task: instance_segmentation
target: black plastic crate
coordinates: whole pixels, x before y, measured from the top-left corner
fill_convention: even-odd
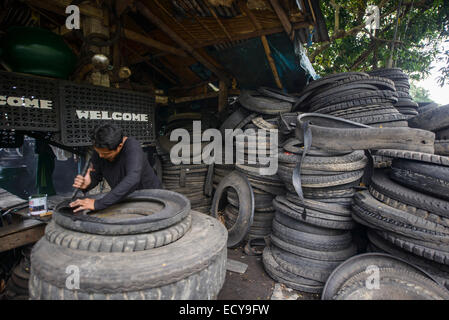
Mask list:
[[[85,146],[90,144],[90,133],[93,128],[99,124],[110,123],[120,126],[126,135],[132,136],[141,142],[153,142],[155,137],[154,128],[155,97],[147,94],[119,89],[113,89],[104,87],[87,85],[82,85],[66,82],[61,82],[60,93],[61,91],[61,122],[64,124],[61,129],[62,144],[69,146]]]
[[[30,76],[17,73],[0,71],[0,129],[29,130],[34,130],[54,132],[60,130],[59,119],[59,103],[58,82],[54,80],[41,77]]]

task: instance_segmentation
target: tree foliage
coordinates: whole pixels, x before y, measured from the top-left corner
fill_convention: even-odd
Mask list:
[[[388,66],[389,59],[391,55],[391,47],[394,43],[393,67],[400,67],[415,80],[423,79],[430,74],[430,65],[441,52],[441,44],[449,35],[449,1],[445,0],[334,0],[330,1],[321,1],[321,6],[330,35],[330,42],[315,44],[309,47],[309,56],[317,73],[323,74],[352,71],[367,71]],[[368,5],[377,5],[380,10],[380,28],[371,34],[365,27],[364,15]],[[444,76],[440,83],[449,77],[449,67],[445,70],[441,70]],[[396,42],[394,40],[396,22],[398,23]],[[399,20],[397,20],[397,10],[401,2]],[[449,62],[449,52],[446,52],[448,64]]]
[[[434,101],[430,98],[430,92],[424,88],[420,87],[417,86],[412,83],[411,84],[410,90],[410,94],[415,102],[432,102]]]

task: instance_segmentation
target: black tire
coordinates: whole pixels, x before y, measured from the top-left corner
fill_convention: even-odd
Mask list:
[[[225,130],[228,129],[233,129],[244,119],[248,116],[248,111],[242,108],[239,108],[226,119],[223,123],[220,128],[220,131],[223,137],[225,136]]]
[[[449,265],[449,253],[448,246],[439,247],[434,244],[427,245],[427,243],[419,243],[415,240],[395,234],[391,232],[378,232],[378,235],[392,244],[400,248],[413,254],[444,265]]]
[[[333,203],[326,203],[311,199],[305,199],[302,202],[297,195],[290,193],[286,193],[286,199],[291,202],[299,206],[302,206],[307,209],[311,209],[320,212],[338,216],[349,217],[351,216],[351,210],[347,206],[343,206],[339,204]]]
[[[353,218],[358,222],[372,228],[394,232],[414,239],[436,243],[449,244],[449,228],[440,225],[424,219],[411,215],[407,212],[387,206],[370,195],[369,191],[364,191],[356,194],[354,198],[353,211]]]
[[[275,219],[272,224],[273,230],[273,234],[282,240],[295,245],[303,247],[308,249],[320,251],[336,251],[341,250],[346,248],[350,245],[352,238],[349,232],[338,235],[331,236],[327,235],[321,235],[313,234],[296,230],[288,227],[280,223]]]
[[[181,221],[165,229],[159,230],[155,232],[133,235],[111,236],[93,235],[69,230],[61,227],[53,222],[48,224],[45,231],[45,236],[48,242],[64,247],[77,250],[85,250],[95,252],[132,252],[152,249],[169,244],[181,238],[191,227],[191,217],[189,215]]]
[[[300,221],[294,218],[279,211],[276,211],[274,215],[274,219],[283,225],[295,230],[307,233],[320,235],[325,236],[336,236],[341,235],[346,233],[346,231],[326,228],[315,226],[306,222]]]
[[[368,237],[370,241],[370,244],[373,250],[370,252],[380,252],[387,253],[394,256],[402,259],[408,262],[421,268],[433,276],[438,282],[444,286],[449,289],[449,267],[421,257],[406,251],[392,244],[384,239],[376,232],[372,230],[368,230]]]
[[[267,96],[268,97],[275,98],[279,100],[288,102],[293,103],[297,103],[295,102],[299,99],[291,95],[287,94],[281,90],[276,89],[267,87],[259,87],[257,91],[263,95]]]
[[[321,188],[337,186],[355,182],[360,180],[364,174],[364,170],[358,170],[356,171],[345,172],[340,174],[333,174],[330,171],[328,175],[311,175],[301,174],[301,183],[303,187],[312,188]],[[284,182],[288,182],[292,183],[292,179],[294,168],[291,168],[283,166],[278,166],[278,175]]]
[[[242,106],[247,109],[254,112],[271,115],[278,115],[279,113],[283,113],[290,112],[292,108],[292,104],[291,103],[261,96],[255,91],[243,90],[239,96],[239,100]]]
[[[449,105],[443,105],[445,106],[440,106],[436,108],[428,110],[409,120],[409,127],[420,128],[426,130],[433,131],[437,131],[449,127]]]
[[[87,299],[212,299],[216,298],[225,280],[227,250],[226,246],[227,234],[225,228],[215,219],[192,211],[192,227],[181,239],[168,245],[150,250],[128,253],[102,253],[69,249],[50,243],[44,237],[34,246],[31,257],[30,298],[55,300],[68,299],[82,300]],[[80,273],[80,288],[76,290],[71,290],[66,287],[66,280],[68,276],[65,269],[70,265],[78,266]]]
[[[354,228],[355,224],[351,217],[344,217],[333,215],[323,213],[315,210],[305,209],[290,202],[281,196],[277,196],[273,201],[273,205],[276,210],[297,220],[303,222],[319,227],[332,229],[343,230],[349,230]]]
[[[337,267],[331,274],[326,283],[322,296],[323,300],[367,299],[390,299],[394,300],[399,299],[449,299],[449,292],[443,287],[438,284],[428,273],[417,267],[412,265],[401,259],[396,258],[390,255],[377,253],[369,253],[352,257]],[[369,266],[378,266],[378,269],[381,273],[379,290],[370,289],[365,285],[370,278],[371,272],[366,272]]]
[[[382,149],[375,151],[375,154],[378,155],[393,158],[398,158],[412,160],[434,164],[449,167],[449,158],[447,157],[436,155],[432,153],[426,153],[410,151],[402,150]]]
[[[449,228],[449,219],[444,217],[439,216],[429,212],[412,206],[393,199],[381,193],[375,189],[371,185],[369,189],[371,195],[378,200],[391,207],[404,211],[421,218],[441,225]]]
[[[317,156],[307,155],[302,163],[302,169],[316,170],[327,171],[330,173],[334,171],[353,171],[363,169],[367,163],[367,159],[363,151],[355,151],[348,154],[340,156]],[[282,165],[289,166],[289,165],[293,168],[301,159],[301,155],[294,155],[282,152],[279,152],[278,158]]]
[[[228,247],[232,248],[238,245],[243,241],[249,230],[249,229],[253,222],[254,212],[254,194],[251,186],[246,177],[234,170],[232,173],[228,175],[221,181],[216,190],[213,199],[211,207],[211,215],[218,219],[219,217],[219,209],[221,200],[225,194],[224,191],[228,188],[233,188],[239,196],[239,214],[236,222],[230,230],[228,230]]]
[[[404,185],[425,193],[447,200],[449,200],[449,167],[435,165],[411,160],[399,159],[394,159],[392,163],[392,170],[390,176],[392,179]]]
[[[449,218],[449,202],[413,190],[395,182],[389,178],[386,172],[378,170],[376,170],[371,181],[371,187],[382,194],[409,205],[426,211],[425,215],[429,213],[436,215]]]
[[[355,244],[350,244],[347,248],[337,251],[322,251],[312,250],[298,246],[292,244],[284,241],[272,234],[271,235],[271,244],[283,250],[302,257],[324,261],[337,261],[341,262],[356,254],[357,250]]]
[[[117,204],[112,206],[107,209],[98,211],[90,215],[73,214],[72,209],[68,206],[69,200],[64,201],[57,205],[54,211],[53,216],[54,221],[59,225],[68,229],[85,233],[109,235],[124,235],[150,232],[166,228],[184,219],[188,214],[191,208],[189,200],[184,196],[178,193],[171,191],[159,189],[153,189],[149,190],[139,190],[130,194]],[[163,205],[162,209],[157,207]]]
[[[313,280],[298,276],[292,273],[287,271],[278,265],[272,254],[271,250],[268,245],[264,250],[262,255],[264,267],[268,274],[276,281],[284,284],[290,288],[304,292],[315,293],[321,293],[324,284]]]

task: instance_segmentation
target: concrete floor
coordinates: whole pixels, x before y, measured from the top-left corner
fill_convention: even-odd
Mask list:
[[[218,296],[218,300],[316,300],[321,299],[319,295],[300,292],[286,287],[285,285],[277,283],[265,272],[262,260],[262,256],[250,256],[246,255],[242,246],[234,249],[228,249],[228,259],[239,261],[248,265],[246,272],[242,274],[236,272],[226,271],[226,279],[222,289]]]

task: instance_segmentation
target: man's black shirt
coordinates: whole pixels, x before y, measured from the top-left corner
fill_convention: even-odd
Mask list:
[[[149,164],[148,160],[139,143],[135,138],[128,137],[123,146],[120,152],[112,162],[99,157],[98,153],[94,152],[91,160],[95,171],[91,171],[91,183],[87,191],[93,188],[104,178],[111,187],[111,191],[102,198],[95,201],[94,205],[96,210],[101,210],[116,203],[135,190],[146,189],[161,189],[162,185],[154,171]]]

